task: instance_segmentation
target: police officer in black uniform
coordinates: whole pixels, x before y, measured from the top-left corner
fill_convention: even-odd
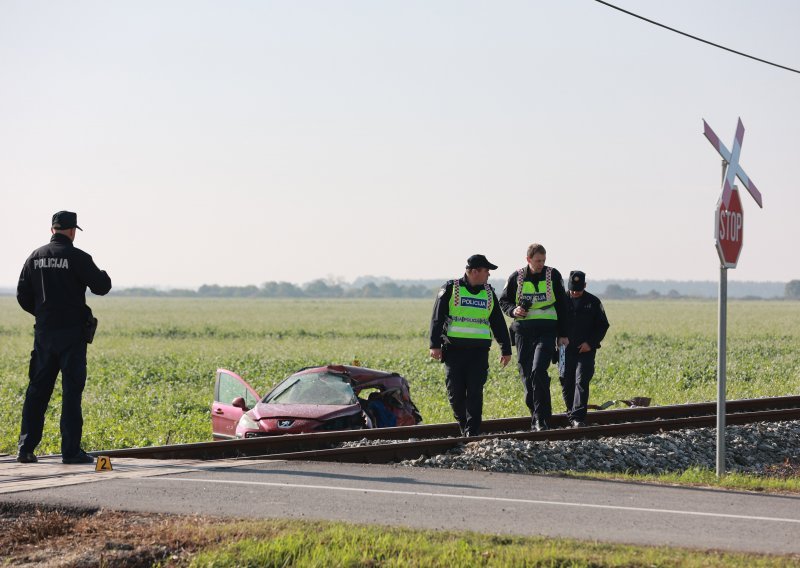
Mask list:
[[[105,295],[111,288],[111,281],[107,273],[96,266],[90,255],[72,246],[78,227],[76,212],[60,211],[53,215],[50,243],[34,251],[26,261],[21,273],[17,289],[17,300],[21,307],[36,317],[33,351],[29,369],[29,382],[23,407],[17,462],[32,463],[37,461],[34,451],[42,437],[45,414],[60,369],[62,376],[62,413],[60,421],[62,462],[68,464],[93,463],[94,459],[81,449],[82,419],[81,400],[87,374],[86,359],[87,343],[91,341],[97,323],[84,299],[87,286],[94,294]]]
[[[462,278],[445,283],[440,289],[434,306],[430,329],[430,357],[445,363],[446,383],[451,408],[464,436],[476,436],[480,434],[482,416],[483,388],[488,376],[488,359],[492,335],[501,347],[501,365],[506,366],[511,357],[511,341],[496,295],[488,283],[489,273],[498,267],[489,262],[484,255],[476,254],[467,259],[466,272]]]
[[[586,291],[586,277],[584,272],[575,270],[570,273],[568,285],[573,311],[573,318],[569,330],[569,342],[564,351],[563,364],[559,368],[562,393],[568,416],[573,427],[581,427],[585,425],[589,393],[589,383],[594,374],[596,350],[600,348],[603,340],[610,325],[601,302],[597,297]]]
[[[518,357],[519,372],[524,387],[526,404],[532,413],[532,429],[538,431],[548,430],[552,412],[548,368],[558,345],[564,345],[568,342],[567,333],[571,313],[568,298],[564,289],[561,274],[554,268],[545,266],[546,250],[540,243],[533,243],[528,247],[526,257],[527,265],[511,274],[500,297],[500,303],[504,313],[515,320],[511,325]]]

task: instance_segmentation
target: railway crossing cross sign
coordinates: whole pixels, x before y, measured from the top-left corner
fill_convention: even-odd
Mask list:
[[[745,129],[739,117],[733,145],[733,150],[729,151],[707,123],[703,119],[704,129],[704,135],[720,154],[724,163],[722,201],[727,208],[729,204],[735,180],[737,176],[761,209],[763,208],[762,197],[755,185],[749,178],[739,164],[739,158]]]
[[[726,342],[727,308],[727,270],[736,267],[743,243],[743,211],[738,189],[734,183],[737,176],[759,206],[763,208],[762,195],[738,163],[744,134],[744,127],[739,117],[732,150],[728,150],[704,119],[704,135],[722,157],[722,192],[715,211],[715,240],[720,262],[719,300],[718,309],[718,352],[717,381],[717,437],[716,470],[718,478],[725,474],[725,419],[726,397]]]

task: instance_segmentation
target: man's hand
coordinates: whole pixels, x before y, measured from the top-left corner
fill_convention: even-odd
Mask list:
[[[569,341],[567,337],[559,337],[557,342],[558,346],[563,346],[565,347],[569,345]]]
[[[511,356],[512,355],[501,355],[500,360],[500,362],[502,367],[506,367],[509,362],[510,362]]]
[[[433,348],[429,349],[430,357],[438,361],[441,361],[442,357],[442,349],[440,348]]]
[[[520,306],[516,306],[512,313],[512,315],[516,318],[523,318],[527,316],[528,314],[528,310],[526,310]]]
[[[583,342],[579,347],[579,353],[586,353],[592,350],[591,346],[587,342]]]

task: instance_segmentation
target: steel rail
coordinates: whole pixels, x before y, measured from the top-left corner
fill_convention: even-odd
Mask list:
[[[508,439],[538,441],[571,440],[621,436],[706,427],[714,427],[716,423],[716,415],[701,416],[590,426],[578,428],[553,430],[538,432],[522,432],[488,435],[466,438],[452,438],[381,444],[377,445],[294,452],[256,456],[250,459],[278,460],[329,461],[356,463],[388,463],[441,454],[467,443],[496,439]],[[734,413],[726,414],[726,420],[729,425],[747,424],[757,422],[773,422],[800,419],[800,408]]]
[[[282,454],[330,449],[343,443],[364,440],[404,440],[447,437],[460,438],[460,430],[455,422],[429,425],[286,435],[209,442],[104,450],[91,453],[104,456],[155,459],[215,459]],[[640,407],[617,410],[594,411],[587,414],[587,423],[591,425],[605,425],[623,422],[640,422],[716,414],[716,402],[651,407]],[[729,413],[776,409],[800,408],[800,396],[734,400],[728,402],[727,409]],[[485,435],[507,432],[517,432],[530,429],[530,417],[484,420],[481,427]],[[551,425],[555,428],[562,428],[568,425],[567,417],[562,413],[552,416]]]

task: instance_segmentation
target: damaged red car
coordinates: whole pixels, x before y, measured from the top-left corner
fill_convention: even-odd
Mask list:
[[[213,437],[218,440],[287,434],[413,425],[423,420],[411,399],[408,381],[399,374],[355,366],[339,365],[328,365],[301,369],[283,380],[262,397],[236,373],[223,369],[217,369],[211,416]]]

